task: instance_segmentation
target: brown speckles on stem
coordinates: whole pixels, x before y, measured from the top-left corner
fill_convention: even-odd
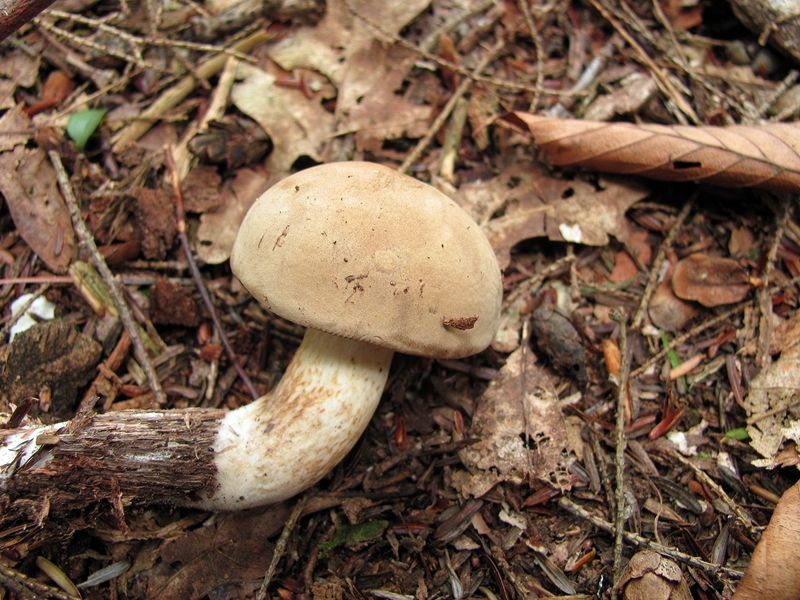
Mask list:
[[[477,316],[468,316],[466,317],[444,317],[442,321],[442,327],[460,330],[468,330],[473,328],[479,317]]]

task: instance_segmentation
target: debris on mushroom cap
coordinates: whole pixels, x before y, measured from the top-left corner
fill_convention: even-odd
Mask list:
[[[231,269],[259,302],[278,315],[298,323],[332,333],[379,344],[409,354],[456,358],[479,352],[489,344],[497,327],[502,293],[501,275],[494,253],[478,225],[459,206],[435,188],[383,166],[365,162],[343,162],[317,166],[292,175],[272,187],[256,201],[245,218],[232,250]]]

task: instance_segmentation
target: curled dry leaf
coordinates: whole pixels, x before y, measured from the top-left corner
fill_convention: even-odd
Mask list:
[[[800,596],[800,571],[797,567],[800,562],[800,489],[800,482],[784,492],[754,552],[744,578],[740,583],[732,600],[797,600]]]
[[[671,126],[651,124],[609,123],[571,119],[557,119],[516,112],[511,118],[518,121],[533,134],[535,141],[554,165],[576,165],[614,173],[635,174],[662,180],[677,181],[701,180],[716,185],[731,187],[755,187],[780,192],[795,192],[800,186],[800,125],[779,123],[756,126],[705,127]]]
[[[502,480],[517,484],[537,479],[563,490],[569,489],[571,483],[567,465],[571,455],[579,455],[575,440],[568,430],[569,425],[563,416],[550,376],[534,362],[533,353],[525,346],[511,354],[507,362],[480,400],[468,436],[479,440],[460,452],[461,460],[473,474],[472,481],[461,489],[480,496]]]
[[[707,307],[714,307],[738,302],[744,299],[750,291],[749,277],[746,271],[734,260],[697,253],[680,260],[675,266],[671,280],[672,289],[677,297],[686,300],[694,300]]]
[[[781,447],[787,438],[800,438],[800,408],[796,400],[797,391],[800,387],[800,344],[784,350],[779,359],[763,370],[752,380],[749,393],[745,399],[745,408],[748,418],[747,430],[750,437],[750,444],[765,460],[755,462],[761,466],[772,466]]]
[[[622,597],[626,600],[690,600],[692,596],[679,566],[673,561],[651,550],[642,550],[633,556],[624,569],[617,587],[622,593]]]

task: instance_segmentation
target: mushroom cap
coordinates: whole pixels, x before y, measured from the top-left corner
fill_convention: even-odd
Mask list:
[[[501,274],[493,250],[478,225],[453,201],[433,187],[384,166],[366,162],[344,162],[321,165],[298,172],[277,183],[256,200],[243,221],[231,253],[232,270],[247,289],[265,308],[293,322],[345,337],[366,341],[404,353],[441,358],[459,358],[479,352],[490,344],[498,325],[502,293]]]

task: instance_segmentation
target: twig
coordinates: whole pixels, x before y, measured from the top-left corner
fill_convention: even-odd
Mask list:
[[[127,54],[108,45],[95,42],[88,38],[76,35],[71,32],[58,27],[46,18],[42,17],[37,17],[32,21],[39,27],[52,34],[77,47],[85,47],[102,55],[109,55],[126,62],[131,62],[139,68],[146,68],[161,72],[163,69],[141,58],[137,57],[135,52],[131,54]]]
[[[744,575],[741,571],[702,560],[672,548],[651,541],[637,534],[630,532],[624,532],[624,540],[637,546],[648,547],[655,551],[694,567],[699,568],[716,576],[722,573],[735,578],[740,578]],[[561,497],[558,501],[559,507],[582,519],[586,520],[596,527],[609,533],[615,533],[614,525],[595,516],[582,507],[566,497]]]
[[[308,496],[304,494],[296,503],[290,515],[285,524],[281,534],[275,546],[271,560],[255,600],[265,600],[267,596],[267,590],[277,568],[278,564],[283,556],[290,537],[297,521],[302,514],[306,504]]]
[[[611,11],[598,0],[589,0],[589,2],[601,15],[633,49],[638,57],[639,62],[646,66],[654,76],[659,88],[670,98],[674,101],[678,109],[696,125],[700,125],[701,121],[692,108],[676,88],[662,68],[656,64],[634,37],[630,34],[619,20],[613,15]]]
[[[186,222],[181,187],[171,147],[166,147],[165,152],[166,163],[171,176],[175,198],[178,236],[191,273],[198,290],[211,317],[216,330],[219,334],[221,342],[239,376],[253,399],[260,397],[249,377],[241,366],[224,330],[221,323],[197,265],[193,257],[186,232]]]
[[[399,169],[400,173],[407,173],[411,166],[415,163],[431,142],[447,119],[459,100],[469,89],[474,81],[468,78],[462,81],[434,121],[426,134],[417,144],[405,159]],[[499,40],[487,53],[481,60],[473,72],[476,75],[481,73],[491,62],[495,60],[505,46],[505,40]]]
[[[21,306],[18,309],[17,313],[10,316],[8,320],[0,330],[0,339],[5,339],[13,325],[22,318],[31,307],[36,300],[45,293],[50,287],[50,283],[42,284],[37,291],[32,293],[30,298]]]
[[[123,150],[146,133],[157,120],[169,110],[185,99],[197,86],[198,78],[207,79],[213,76],[223,68],[228,58],[226,54],[220,54],[209,59],[198,66],[195,73],[196,77],[192,75],[186,76],[162,94],[145,110],[141,114],[139,119],[129,124],[113,137],[113,151],[117,153]],[[273,33],[259,30],[231,46],[231,50],[242,53],[246,53],[260,44],[272,39]]]
[[[466,21],[477,15],[487,11],[497,3],[497,0],[486,0],[473,7],[469,8],[458,14],[452,19],[444,23],[439,27],[428,35],[420,45],[420,50],[424,52],[432,52],[435,48],[441,36],[448,33]]]
[[[661,266],[666,258],[666,252],[670,249],[677,234],[680,230],[694,205],[693,200],[689,200],[683,206],[667,236],[660,246],[652,266],[645,289],[631,325],[631,330],[638,330],[642,323],[643,319],[651,298],[656,288],[658,276],[661,270]]]
[[[135,46],[173,47],[203,52],[227,54],[251,63],[257,62],[254,58],[244,53],[231,48],[222,47],[212,44],[200,43],[174,39],[164,39],[156,37],[140,37],[108,24],[102,20],[54,9],[48,11],[48,16],[63,19],[90,26],[96,30],[105,31],[126,41]]]
[[[627,330],[626,323],[627,315],[623,313],[617,315],[620,327],[619,336],[619,346],[622,359],[620,367],[616,404],[615,467],[616,471],[615,484],[615,534],[613,572],[615,583],[619,581],[622,567],[622,550],[626,508],[627,504],[625,500],[624,483],[625,451],[627,444],[625,433],[625,406],[628,381],[630,360],[627,347]]]
[[[0,562],[0,581],[4,585],[21,595],[21,597],[33,600],[52,598],[59,600],[75,600],[74,597],[56,588],[47,585],[18,571],[1,561]]]
[[[363,22],[380,35],[389,40],[417,53],[426,59],[438,65],[452,70],[474,81],[500,88],[516,91],[534,93],[538,90],[533,86],[513,81],[483,76],[451,61],[445,60],[422,47],[414,44],[398,36],[386,31],[379,25],[366,16],[358,12],[351,4],[350,0],[345,0],[346,7],[352,15]],[[573,92],[547,89],[542,89],[537,91],[544,95],[569,97],[582,94]]]
[[[751,534],[756,534],[755,523],[752,517],[733,500],[718,483],[711,478],[708,474],[677,452],[674,452],[670,454],[680,462],[691,469],[697,478],[714,492],[734,513],[740,519]]]
[[[68,207],[75,231],[83,244],[90,254],[92,261],[106,283],[118,309],[120,318],[131,339],[135,357],[144,371],[151,391],[157,404],[162,405],[166,403],[166,397],[162,389],[155,369],[147,354],[137,326],[132,316],[130,309],[125,301],[121,287],[98,250],[93,238],[82,218],[79,205],[60,157],[55,151],[49,151],[49,157],[55,169],[59,187]]]
[[[757,293],[757,303],[759,310],[759,325],[758,342],[755,360],[756,365],[762,369],[768,366],[770,358],[769,348],[772,325],[772,297],[768,288],[770,276],[774,267],[778,249],[786,227],[789,211],[786,201],[782,200],[775,208],[775,229],[771,243],[767,253],[764,269],[761,275],[762,281],[762,286]]]
[[[529,106],[529,112],[536,114],[540,98],[540,91],[543,87],[544,73],[543,46],[540,33],[536,27],[533,20],[528,0],[519,0],[518,4],[521,10],[532,39],[536,53],[536,89]]]
[[[8,1],[0,2],[0,37],[0,42],[28,22],[54,2],[54,0],[12,0]]]
[[[793,69],[786,76],[779,84],[764,100],[756,109],[756,117],[762,118],[767,112],[782,95],[791,88],[800,76],[800,72]]]

